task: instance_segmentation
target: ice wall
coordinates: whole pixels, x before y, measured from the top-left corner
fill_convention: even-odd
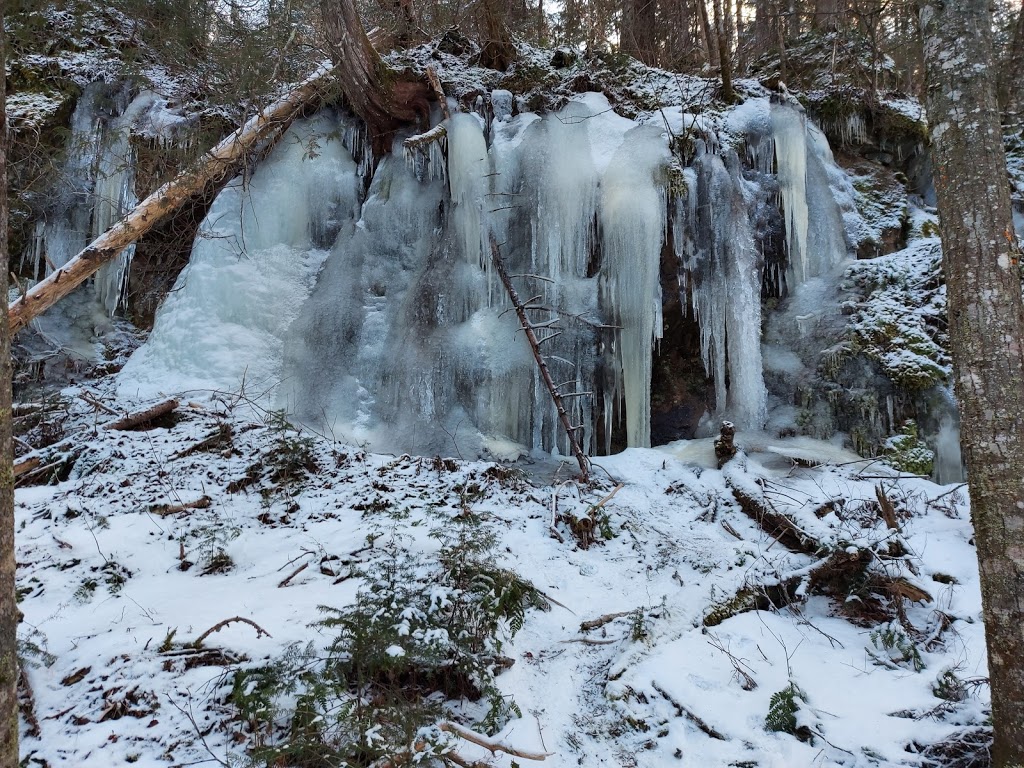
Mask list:
[[[275,390],[280,383],[286,331],[308,295],[330,247],[341,227],[351,228],[357,216],[361,187],[356,163],[337,136],[341,126],[335,114],[326,111],[313,120],[300,121],[289,130],[269,158],[260,164],[250,178],[236,178],[218,195],[201,226],[189,262],[156,315],[154,328],[146,344],[131,358],[119,376],[119,390],[129,397],[190,390],[239,392],[244,387],[248,396],[259,397]]]

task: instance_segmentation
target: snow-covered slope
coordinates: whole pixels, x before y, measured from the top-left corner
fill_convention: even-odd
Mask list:
[[[44,452],[78,454],[70,480],[17,490],[19,587],[23,640],[45,652],[26,674],[35,697],[23,748],[32,765],[73,766],[236,764],[258,740],[272,744],[280,732],[250,733],[229,700],[233,672],[273,662],[294,642],[321,650],[333,637],[317,626],[320,604],[345,610],[402,552],[430,571],[448,534],[472,521],[471,537],[496,537],[488,557],[532,582],[551,603],[550,611],[529,610],[522,629],[500,649],[515,662],[495,683],[520,711],[496,736],[519,749],[547,751],[549,766],[927,766],[926,747],[983,725],[988,704],[977,570],[963,493],[865,461],[849,462],[830,445],[739,437],[749,449],[720,470],[708,465],[708,444],[695,442],[601,458],[593,486],[574,483],[571,466],[540,464],[518,467],[366,454],[358,448],[289,430],[274,415],[258,415],[237,397],[204,408],[181,403],[177,423],[142,431],[105,430],[106,416],[78,397],[86,393],[119,410],[140,405],[112,399],[112,383],[100,381],[95,389],[68,389],[64,440]],[[478,729],[478,708],[447,702],[448,715]],[[597,540],[584,548],[571,521],[590,517]],[[489,758],[487,751],[463,741],[452,745],[464,759]],[[528,764],[499,753],[495,765]]]

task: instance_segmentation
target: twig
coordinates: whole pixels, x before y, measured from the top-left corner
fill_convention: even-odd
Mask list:
[[[296,576],[307,568],[310,563],[306,562],[301,565],[293,571],[277,585],[279,589],[287,586],[290,581]]]
[[[116,410],[106,405],[88,393],[84,392],[79,394],[78,397],[89,404],[111,415],[118,416],[119,414]]]
[[[273,636],[253,621],[243,617],[236,616],[219,622],[203,633],[190,645],[197,649],[201,647],[203,641],[211,634],[219,631],[230,624],[238,622],[248,624],[256,630],[258,639],[263,636],[271,637]]]
[[[577,643],[589,645],[607,645],[620,642],[620,639],[606,639],[602,640],[583,637],[585,638],[572,638],[560,641],[563,644]]]

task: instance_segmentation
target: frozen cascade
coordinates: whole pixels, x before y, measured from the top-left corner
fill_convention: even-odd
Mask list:
[[[338,127],[335,115],[326,111],[315,119],[297,122],[246,182],[236,178],[217,197],[202,224],[189,262],[156,315],[154,328],[146,344],[131,358],[119,376],[119,390],[126,396],[153,396],[165,391],[214,390],[237,392],[245,385],[248,395],[259,396],[278,385],[286,331],[313,286],[313,282],[339,229],[355,219],[361,187],[357,166],[336,135]],[[314,162],[308,149],[315,140],[318,154]]]
[[[618,329],[616,341],[618,356],[612,372],[613,385],[606,394],[605,406],[606,418],[621,393],[625,406],[627,445],[650,447],[650,388],[653,344],[662,337],[660,255],[666,229],[666,200],[663,177],[669,155],[658,127],[640,126],[627,133],[622,146],[613,156],[603,178],[600,218],[606,267],[601,301]]]
[[[158,99],[152,92],[143,92],[134,98],[121,114],[107,124],[97,155],[91,237],[96,238],[109,229],[139,203],[135,191],[135,154],[131,146],[131,133],[134,125],[148,114]],[[128,270],[136,247],[132,244],[111,261],[101,267],[94,280],[98,300],[109,315],[113,316],[122,303],[127,287]]]
[[[761,430],[767,418],[767,394],[764,382],[761,349],[761,269],[750,223],[749,207],[736,153],[730,150],[725,157],[704,151],[701,144],[694,164],[696,169],[686,203],[677,202],[675,247],[687,282],[692,288],[693,309],[701,327],[701,351],[706,371],[714,379],[717,405],[716,419],[728,418],[742,430]]]
[[[480,120],[473,114],[460,113],[452,115],[448,123],[448,175],[453,206],[452,214],[453,224],[458,232],[463,255],[470,263],[483,264],[489,259],[486,233],[483,226],[482,206],[489,202],[485,193],[489,172],[488,151]]]
[[[791,273],[795,276],[797,283],[805,282],[811,273],[809,261],[808,244],[809,216],[806,185],[807,169],[806,122],[803,112],[792,106],[784,104],[771,104],[771,124],[777,164],[777,171],[785,217],[787,245]]]

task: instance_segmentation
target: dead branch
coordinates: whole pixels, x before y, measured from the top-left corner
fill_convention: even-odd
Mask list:
[[[770,536],[791,550],[813,555],[821,551],[823,545],[803,530],[788,516],[771,508],[767,501],[755,498],[727,480],[727,484],[745,514],[752,519]]]
[[[554,753],[529,751],[516,748],[509,745],[504,742],[496,740],[468,729],[450,721],[445,721],[438,726],[441,731],[451,733],[463,739],[486,749],[493,755],[498,752],[502,752],[511,756],[536,761],[542,761]]]
[[[625,611],[621,612],[613,613],[603,615],[591,620],[580,623],[580,631],[583,632],[599,628],[616,619],[630,615],[632,611]]]
[[[334,79],[338,69],[323,65],[310,77],[255,116],[209,151],[192,167],[183,172],[151,194],[115,225],[97,238],[61,268],[55,271],[10,305],[8,311],[10,332],[12,336],[45,310],[73,291],[104,264],[115,258],[126,248],[180,209],[190,199],[211,185],[218,186],[229,180],[248,156],[275,143],[302,110],[320,99]]]
[[[196,501],[176,504],[174,505],[154,505],[150,507],[150,513],[163,517],[188,510],[201,509],[205,509],[210,507],[212,502],[209,496],[204,495]]]
[[[306,562],[301,565],[293,571],[278,584],[278,588],[282,588],[288,585],[292,579],[307,568],[310,563]]]
[[[233,623],[244,623],[249,625],[255,629],[257,633],[257,638],[264,636],[271,637],[273,636],[253,621],[243,617],[236,616],[231,618],[226,619],[214,625],[199,636],[190,646],[192,649],[199,649],[206,638],[210,635],[220,630]]]
[[[169,399],[144,410],[128,414],[121,418],[103,425],[104,429],[123,430],[130,430],[172,412],[179,407],[179,401],[175,399]]]
[[[450,119],[451,115],[448,106],[447,99],[442,87],[436,71],[434,67],[428,66],[426,69],[426,73],[431,86],[438,101],[445,119]]]
[[[727,737],[722,734],[697,715],[693,711],[686,707],[676,700],[661,687],[656,682],[652,681],[652,686],[654,690],[673,706],[676,710],[678,716],[684,717],[689,720],[703,732],[708,736],[717,740],[728,741]]]
[[[592,506],[589,512],[592,515],[599,510],[615,496],[619,490],[620,490],[624,487],[624,483],[619,483],[613,490],[596,504]]]
[[[115,416],[119,415],[117,411],[103,403],[93,396],[86,392],[78,394],[79,398],[98,409]]]
[[[37,456],[24,459],[25,460],[15,462],[13,468],[15,479],[25,473],[30,472],[39,467],[42,462],[41,458]]]
[[[428,131],[406,138],[403,142],[403,146],[405,150],[418,150],[434,142],[439,141],[447,136],[447,128],[444,123],[441,123]]]
[[[576,437],[576,429],[572,425],[558,389],[555,385],[548,368],[547,363],[540,350],[539,342],[529,319],[524,305],[521,301],[504,265],[496,239],[492,232],[490,239],[492,261],[516,311],[521,326],[531,347],[545,385],[555,405],[559,418],[568,438],[570,448],[580,467],[580,479],[585,482],[589,479],[589,461],[583,452]]]

